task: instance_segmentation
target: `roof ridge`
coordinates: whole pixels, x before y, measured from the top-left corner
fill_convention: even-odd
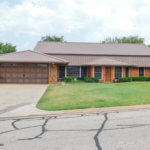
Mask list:
[[[68,43],[72,43],[85,44],[102,44],[106,45],[110,44],[115,45],[122,45],[126,44],[127,46],[127,44],[134,45],[145,45],[146,47],[146,44],[144,43],[108,43],[94,42],[63,42],[49,41],[39,41],[36,43],[60,43],[64,44]]]
[[[7,53],[1,54],[0,55],[1,56],[12,54],[23,52],[29,51],[33,51],[31,50],[22,50],[24,51],[19,51]]]

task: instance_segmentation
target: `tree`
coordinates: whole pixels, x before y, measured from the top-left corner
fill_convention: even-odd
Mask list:
[[[61,42],[66,42],[64,40],[64,36],[59,36],[61,37],[55,36],[53,36],[47,35],[43,37],[42,36],[41,41],[48,41],[52,42],[50,41]]]
[[[16,46],[13,46],[13,45],[9,43],[5,43],[5,44],[1,42],[0,43],[0,54],[11,53],[12,52],[16,52]]]
[[[144,42],[144,38],[141,38],[137,36],[129,36],[125,37],[121,37],[117,38],[119,37],[111,38],[112,37],[107,38],[103,41],[101,42],[104,43],[134,43],[143,44]]]

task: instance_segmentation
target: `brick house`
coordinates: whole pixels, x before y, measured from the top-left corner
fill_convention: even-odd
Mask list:
[[[112,44],[90,43],[64,42],[38,42],[33,51],[29,50],[6,54],[0,56],[0,83],[54,83],[60,80],[63,80],[65,76],[73,76],[83,78],[87,76],[92,77],[96,77],[103,82],[112,82],[120,77],[146,76],[150,76],[150,48],[143,44]]]

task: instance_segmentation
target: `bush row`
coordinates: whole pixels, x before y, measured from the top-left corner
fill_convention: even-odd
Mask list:
[[[126,82],[139,81],[150,81],[150,77],[146,77],[142,76],[140,77],[125,77],[119,78],[119,82]]]
[[[99,79],[98,78],[90,77],[84,77],[86,78],[81,79],[83,78],[77,78],[77,80],[82,80],[86,82],[99,82]],[[68,76],[66,77],[65,77],[64,81],[67,82],[71,82],[76,78],[72,76]]]
[[[99,82],[99,79],[98,78],[90,77],[85,77],[84,80],[86,82]]]
[[[65,77],[64,81],[67,82],[71,82],[75,79],[74,78],[73,76],[69,76]]]

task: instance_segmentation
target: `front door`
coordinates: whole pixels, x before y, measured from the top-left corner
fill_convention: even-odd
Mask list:
[[[105,67],[105,82],[111,82],[111,67]]]

